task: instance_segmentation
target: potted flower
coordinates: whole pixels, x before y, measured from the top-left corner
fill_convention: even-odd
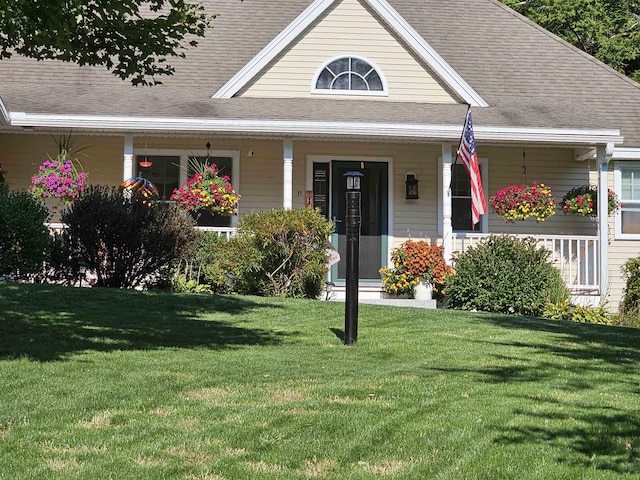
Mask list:
[[[30,190],[34,196],[44,199],[49,198],[59,198],[64,204],[69,205],[84,191],[86,184],[86,176],[79,161],[73,157],[70,151],[63,147],[60,151],[56,159],[49,159],[43,162],[40,166],[37,173],[31,177],[31,182]]]
[[[562,210],[565,214],[570,213],[575,215],[597,217],[598,213],[597,200],[598,200],[597,187],[590,185],[583,185],[571,189],[565,195],[562,200],[561,205]],[[608,189],[608,214],[614,213],[620,208],[620,203],[615,193],[610,189]]]
[[[235,192],[228,176],[219,176],[216,164],[207,164],[203,166],[202,171],[196,173],[184,184],[180,187],[174,190],[170,199],[191,212],[205,211],[214,214],[225,216],[237,215],[237,207],[240,196]]]
[[[538,223],[543,221],[555,214],[555,200],[552,195],[551,190],[548,186],[534,181],[531,185],[512,185],[498,191],[495,196],[490,197],[490,202],[492,210],[495,214],[504,218],[506,223],[512,223],[518,220],[525,220],[530,217],[534,217]]]
[[[443,287],[445,278],[453,272],[452,268],[446,264],[443,254],[444,247],[422,241],[416,241],[408,240],[392,251],[393,268],[385,267],[380,270],[383,286],[383,291],[393,295],[408,294],[417,299],[431,299],[434,287],[439,290]]]

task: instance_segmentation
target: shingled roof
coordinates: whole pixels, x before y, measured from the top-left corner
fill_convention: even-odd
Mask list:
[[[236,97],[225,99],[211,97],[220,88],[313,2],[307,0],[202,0],[208,9],[219,14],[212,29],[197,48],[189,50],[186,58],[175,61],[176,74],[163,80],[164,85],[153,87],[133,87],[100,68],[84,68],[53,61],[38,62],[18,57],[0,61],[0,99],[14,120],[23,112],[27,114],[184,119],[209,121],[241,119],[246,120],[358,122],[379,122],[383,125],[448,125],[461,127],[466,109],[465,104],[451,105],[411,102],[382,102],[336,98],[294,98],[284,99]],[[528,128],[620,129],[625,146],[640,146],[640,86],[598,61],[557,38],[495,0],[387,0],[390,4],[490,106],[474,108],[474,122],[477,127]]]

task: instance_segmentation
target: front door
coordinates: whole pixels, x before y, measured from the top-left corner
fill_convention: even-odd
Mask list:
[[[331,166],[331,189],[332,193],[331,210],[331,216],[334,220],[336,225],[336,232],[333,237],[333,243],[337,248],[342,260],[332,269],[332,279],[340,281],[346,279],[346,229],[345,223],[346,207],[346,180],[343,175],[349,171],[359,171],[365,175],[361,179],[361,219],[359,276],[361,280],[380,280],[379,269],[387,263],[388,209],[388,164],[384,162],[360,162],[332,161]]]

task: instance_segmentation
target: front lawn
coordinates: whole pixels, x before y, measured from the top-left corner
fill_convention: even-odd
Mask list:
[[[186,295],[0,283],[0,479],[375,479],[611,479],[640,478],[640,330],[490,314],[360,305],[358,344],[348,348],[343,345],[344,303],[233,296]]]

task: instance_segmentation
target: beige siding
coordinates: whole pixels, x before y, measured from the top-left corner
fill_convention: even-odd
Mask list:
[[[627,260],[640,256],[640,241],[636,240],[614,240],[610,242],[609,259],[609,282],[607,290],[608,296],[607,300],[609,308],[614,311],[618,312],[626,283],[622,273],[622,268]],[[614,233],[612,226],[610,229],[610,239],[613,239]]]
[[[558,205],[567,191],[576,186],[589,183],[589,163],[573,161],[573,149],[549,148],[528,148],[524,150],[526,167],[526,182],[530,184],[535,181],[549,185]],[[597,223],[594,219],[563,214],[557,207],[556,214],[543,222],[537,223],[532,219],[507,225],[502,218],[493,214],[489,215],[489,231],[497,233],[595,235],[597,231]],[[489,160],[489,185],[486,194],[487,200],[499,190],[510,185],[523,183],[522,167],[523,161],[523,148],[485,147],[478,146],[478,155]]]
[[[147,149],[170,149],[181,150],[187,153],[194,151],[203,151],[208,140],[211,144],[211,150],[227,150],[240,152],[240,166],[238,188],[241,198],[239,205],[240,214],[255,210],[268,210],[274,208],[282,208],[283,202],[283,140],[242,140],[193,138],[149,137],[148,139],[136,138],[134,143],[136,149],[144,149],[146,144]],[[294,158],[294,184],[302,186],[304,173],[300,165],[295,164],[299,161]],[[294,208],[304,206],[304,191],[299,195],[294,190]],[[247,155],[249,151],[253,152],[252,156]],[[298,162],[302,165],[302,159]]]
[[[0,140],[0,162],[8,173],[7,180],[10,184],[12,189],[20,190],[29,188],[30,178],[47,158],[55,158],[57,154],[56,140],[50,135],[18,135],[1,135]],[[89,183],[100,184],[116,184],[121,181],[122,173],[123,137],[91,137],[77,136],[72,139],[73,149],[80,152],[76,155],[88,176]]]
[[[212,150],[236,150],[241,152],[240,162],[239,189],[241,194],[240,211],[263,210],[283,207],[283,141],[210,140]],[[50,156],[55,157],[57,150],[54,138],[47,134],[38,135],[0,135],[0,163],[7,174],[7,180],[13,190],[26,190],[30,184],[30,177],[36,172],[39,165]],[[88,176],[88,181],[92,184],[119,185],[122,180],[123,171],[124,137],[98,136],[91,137],[78,135],[74,140],[74,145],[78,148],[85,148],[78,155]],[[136,137],[133,142],[136,152],[161,149],[181,150],[188,154],[192,151],[204,151],[208,138]],[[304,158],[295,159],[294,170],[294,184],[298,187],[294,193],[294,207],[302,207],[304,203]],[[253,151],[255,155],[248,157],[247,151]],[[52,221],[58,221],[57,215]]]
[[[345,54],[355,54],[364,57],[375,64],[387,79],[389,96],[365,96],[367,100],[380,100],[443,103],[457,103],[448,92],[434,79],[412,54],[366,9],[356,0],[344,0],[331,10],[308,32],[283,53],[281,57],[253,82],[241,95],[256,97],[322,97],[324,94],[311,94],[312,81],[318,69],[333,57]],[[364,98],[361,96],[340,96],[340,98]]]

